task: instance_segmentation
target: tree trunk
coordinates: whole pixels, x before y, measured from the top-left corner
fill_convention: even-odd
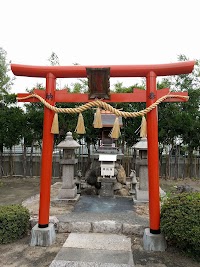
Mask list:
[[[177,157],[178,152],[177,145],[175,147],[175,152],[174,167],[174,179],[177,180],[178,176],[178,155]]]
[[[4,174],[3,165],[3,145],[0,145],[0,177],[1,179]]]
[[[189,147],[188,154],[188,172],[189,178],[192,178],[192,173],[193,175],[192,169],[193,171],[193,165],[192,167],[193,163],[193,149]]]
[[[165,174],[165,178],[168,179],[169,178],[170,168],[170,153],[169,151],[167,155],[166,153],[166,163]]]
[[[186,176],[185,174],[186,172],[186,167],[187,169],[186,164],[186,155],[184,153],[184,157],[183,168],[183,180]]]
[[[27,169],[27,148],[25,143],[24,141],[23,148],[23,177],[26,177]]]
[[[9,175],[12,177],[14,174],[14,166],[13,157],[12,148],[10,148],[9,157]]]
[[[171,165],[173,164],[170,164],[174,162],[172,160],[174,145],[172,140],[171,148],[169,152],[169,178],[173,178],[172,177],[174,178],[174,176],[172,176],[172,170]]]
[[[33,141],[31,145],[30,159],[30,176],[32,179],[33,175],[33,146],[34,148]]]

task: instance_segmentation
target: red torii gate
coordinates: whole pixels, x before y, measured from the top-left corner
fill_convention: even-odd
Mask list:
[[[169,93],[169,89],[157,90],[156,81],[157,76],[162,76],[184,74],[191,73],[194,67],[195,61],[185,61],[176,63],[166,64],[144,65],[128,65],[94,66],[31,66],[27,65],[11,64],[11,68],[14,74],[18,76],[39,77],[46,78],[46,91],[36,90],[33,92],[44,98],[49,104],[55,106],[55,102],[89,102],[88,94],[70,94],[65,90],[60,90],[56,91],[56,78],[82,78],[87,77],[86,68],[96,69],[99,68],[110,68],[110,77],[146,77],[146,91],[136,89],[131,93],[112,93],[109,100],[103,100],[106,102],[146,102],[147,107],[154,103],[157,99]],[[155,108],[147,114],[148,165],[149,197],[150,232],[153,234],[160,234],[160,211],[159,188],[159,165],[158,142],[158,128],[157,109]],[[43,137],[42,154],[40,185],[40,198],[39,217],[38,228],[44,228],[48,227],[49,223],[50,193],[52,170],[53,138],[53,134],[51,134],[51,128],[54,115],[54,112],[45,107],[44,108]],[[182,99],[168,98],[166,102],[187,101]],[[22,102],[38,102],[38,99],[33,98],[28,100],[18,100]],[[26,93],[17,94],[19,98],[31,95]],[[187,96],[187,92],[172,93],[178,95]]]

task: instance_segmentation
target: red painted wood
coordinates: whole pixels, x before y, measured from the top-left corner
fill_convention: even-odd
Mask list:
[[[130,102],[128,103],[135,102],[146,102],[146,91],[144,90],[139,89],[135,89],[134,88],[133,93],[112,93],[110,99],[111,100],[102,100],[109,103],[113,102],[122,102]],[[88,94],[72,93],[68,93],[66,89],[62,90],[59,90],[55,92],[55,102],[66,103],[64,102],[73,103],[78,103],[76,102],[82,103],[80,102],[85,103],[94,100],[88,100]],[[159,98],[169,93],[169,89],[165,88],[157,91],[157,98]],[[178,98],[169,98],[163,101],[166,102],[182,102],[186,101],[186,99]],[[39,102],[39,100],[35,98],[28,98],[30,99],[22,100],[17,100],[20,102]],[[35,89],[34,92],[44,98],[45,98],[45,91]],[[171,94],[187,96],[189,94],[186,92],[172,92]],[[16,96],[20,97],[24,97],[29,95],[30,94],[20,93]]]
[[[41,164],[40,187],[40,194],[39,217],[39,226],[42,225],[48,225],[49,223],[50,198],[51,181],[52,173],[52,164],[53,146],[54,136],[51,132],[51,128],[54,115],[54,112],[45,107],[44,108],[43,133],[42,154]],[[46,82],[46,91],[44,91],[45,94],[52,95],[52,98],[46,98],[47,102],[54,106],[55,104],[55,94],[56,80],[54,76],[51,73],[47,75]],[[40,91],[42,90],[37,90]]]
[[[172,63],[166,64],[139,65],[115,65],[85,66],[78,65],[70,66],[36,66],[15,64],[11,64],[11,68],[13,73],[18,76],[39,77],[46,78],[47,74],[51,73],[57,78],[82,78],[87,77],[86,68],[110,68],[110,77],[145,77],[151,71],[155,72],[157,76],[161,76],[183,74],[190,73],[193,69],[195,61],[185,61],[183,62]]]
[[[147,131],[148,153],[148,171],[149,193],[149,207],[150,227],[150,231],[159,231],[160,227],[160,209],[159,186],[159,169],[158,136],[158,128],[157,107],[147,114]],[[156,98],[156,92],[158,92],[156,89],[156,75],[154,72],[150,72],[147,76],[146,83],[147,87],[146,96],[147,100],[146,105],[147,107],[154,103],[157,99]],[[155,95],[155,98],[151,97],[151,96]]]

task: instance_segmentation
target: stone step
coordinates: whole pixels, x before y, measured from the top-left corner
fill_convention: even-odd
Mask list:
[[[86,221],[69,221],[67,222],[59,221],[57,231],[60,233],[103,233],[107,234],[109,233],[116,234],[133,235],[137,235],[142,236],[144,232],[144,231],[147,226],[136,224],[126,223],[122,223],[117,221],[111,220],[104,220],[100,221],[94,221],[90,222]]]
[[[66,241],[54,260],[49,267],[101,267],[133,267],[134,265],[133,258],[131,250],[131,239],[123,235],[112,234],[94,233],[70,233]]]
[[[114,220],[95,220],[98,218],[94,218],[94,220],[88,220],[86,221],[73,218],[71,218],[71,220],[66,219],[64,220],[58,220],[61,218],[54,216],[50,216],[50,223],[54,224],[54,225],[56,232],[63,233],[112,233],[117,234],[132,235],[136,235],[143,236],[144,231],[148,226],[147,222],[140,224],[137,222],[129,223],[131,222],[121,222]],[[39,217],[35,216],[31,218],[31,228],[35,227],[38,222],[38,218]]]

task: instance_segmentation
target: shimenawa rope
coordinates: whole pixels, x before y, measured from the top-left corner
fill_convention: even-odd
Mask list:
[[[145,115],[156,107],[167,98],[176,98],[189,99],[189,97],[187,96],[168,94],[160,98],[151,105],[148,107],[140,111],[136,112],[129,112],[121,111],[113,107],[107,103],[100,100],[95,100],[91,102],[89,102],[79,107],[73,108],[60,108],[53,106],[43,99],[43,98],[36,94],[32,94],[30,95],[25,97],[19,98],[16,99],[19,100],[23,100],[28,99],[34,97],[41,101],[40,102],[44,104],[45,107],[57,113],[69,113],[73,114],[77,113],[81,113],[92,107],[101,107],[109,111],[119,117],[120,116],[126,118],[131,117],[131,118]]]

